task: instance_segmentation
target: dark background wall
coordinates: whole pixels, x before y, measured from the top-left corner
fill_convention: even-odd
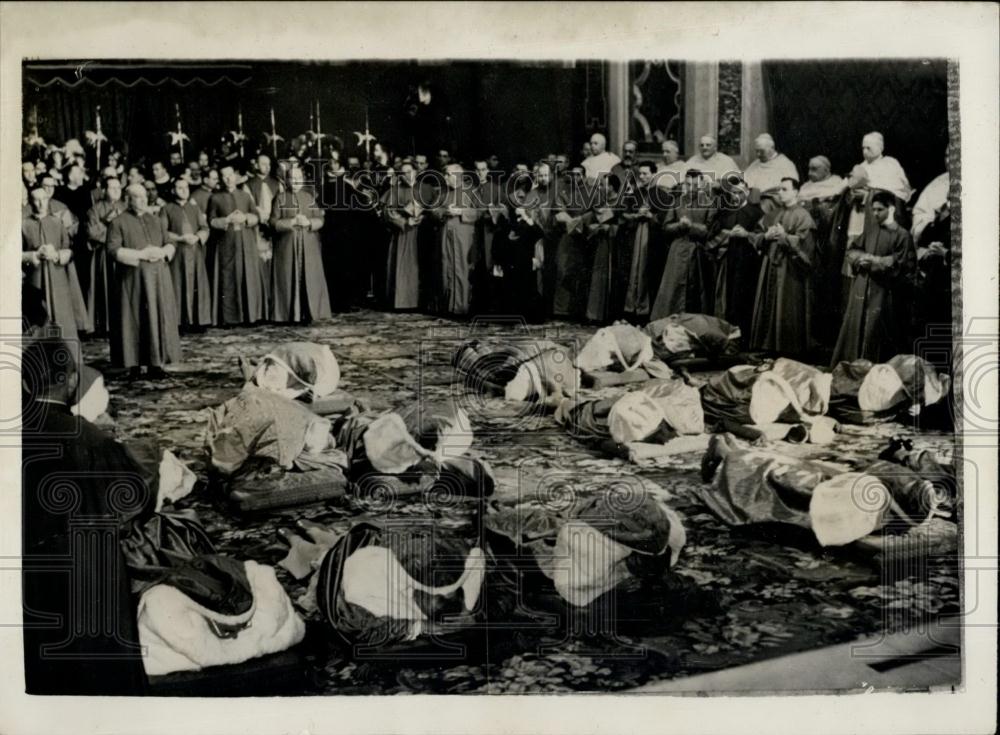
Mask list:
[[[322,132],[340,137],[347,152],[362,153],[353,131],[363,131],[367,112],[372,133],[400,153],[434,152],[441,146],[465,160],[494,151],[508,164],[517,159],[531,160],[564,149],[572,154],[589,131],[584,102],[586,81],[583,68],[577,65],[461,62],[421,63],[414,62],[304,63],[238,63],[227,66],[180,64],[127,69],[93,64],[82,67],[82,76],[78,75],[79,64],[56,66],[26,65],[24,86],[25,124],[37,104],[40,135],[56,143],[94,129],[94,112],[100,103],[104,133],[129,147],[130,158],[160,156],[168,151],[168,132],[175,129],[175,104],[180,106],[184,129],[194,148],[215,146],[222,132],[236,128],[237,110],[242,109],[245,134],[259,141],[270,128],[269,109],[274,106],[278,132],[287,140],[309,129],[310,110],[318,99],[322,112]],[[431,109],[421,108],[416,119],[408,113],[418,83],[429,80],[433,91]]]
[[[809,157],[821,154],[830,158],[835,173],[845,175],[862,160],[861,141],[864,133],[880,131],[886,139],[885,154],[897,158],[904,167],[912,186],[919,189],[945,170],[944,151],[948,141],[947,116],[947,62],[943,60],[923,61],[852,60],[848,61],[813,61],[765,62],[763,70],[767,92],[771,131],[780,149],[795,162],[804,177]]]

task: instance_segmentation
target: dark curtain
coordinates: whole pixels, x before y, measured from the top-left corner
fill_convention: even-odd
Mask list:
[[[507,165],[516,159],[533,160],[551,152],[575,152],[585,135],[583,69],[581,65],[462,62],[421,63],[405,62],[268,62],[221,66],[203,65],[176,66],[133,63],[111,66],[62,64],[49,67],[24,65],[24,122],[26,129],[36,106],[41,138],[61,145],[68,137],[83,140],[85,131],[94,129],[94,113],[100,104],[103,132],[133,160],[157,158],[169,152],[169,132],[176,129],[175,104],[180,108],[184,131],[190,138],[184,153],[217,146],[222,133],[236,129],[240,109],[249,150],[263,144],[264,133],[270,131],[270,109],[274,109],[277,131],[287,141],[310,129],[310,114],[320,102],[322,133],[339,139],[347,154],[366,155],[354,134],[365,130],[366,115],[371,132],[396,153],[411,154],[418,145],[417,126],[408,106],[420,81],[429,81],[433,92],[432,133],[424,138],[445,148],[463,161],[495,151]]]
[[[823,154],[832,161],[834,173],[846,176],[852,167],[862,160],[861,143],[864,133],[880,131],[886,140],[885,154],[897,158],[905,169],[911,184],[919,191],[932,179],[944,171],[944,151],[948,141],[947,100],[947,62],[943,60],[825,60],[821,61],[765,61],[763,68],[771,132],[781,150],[792,159],[804,175],[810,157]]]

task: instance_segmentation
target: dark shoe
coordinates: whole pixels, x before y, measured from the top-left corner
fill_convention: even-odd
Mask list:
[[[140,367],[136,366],[129,369],[126,375],[125,380],[128,382],[133,382],[141,379],[142,375]]]
[[[162,367],[158,366],[152,366],[147,369],[146,376],[147,380],[163,380],[169,377]]]

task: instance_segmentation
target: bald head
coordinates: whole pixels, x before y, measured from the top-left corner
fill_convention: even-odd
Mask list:
[[[862,142],[862,149],[864,160],[870,162],[881,156],[884,149],[884,139],[881,133],[877,132],[872,132],[865,135]]]
[[[715,154],[717,150],[717,142],[715,138],[709,135],[704,135],[699,140],[699,152],[703,158],[709,158]]]
[[[129,209],[134,213],[141,213],[146,207],[148,200],[146,189],[144,185],[140,184],[132,184],[126,188]]]
[[[772,137],[767,133],[762,133],[755,138],[755,155],[758,161],[762,162],[767,162],[776,156],[775,143]]]
[[[592,155],[597,155],[604,152],[606,149],[606,139],[604,135],[600,133],[594,133],[590,139],[590,143]]]
[[[825,156],[820,155],[810,159],[808,166],[808,177],[810,181],[817,182],[822,181],[829,177],[831,173],[831,161]]]

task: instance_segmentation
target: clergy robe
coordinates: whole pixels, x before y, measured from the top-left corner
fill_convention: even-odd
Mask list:
[[[265,285],[265,295],[269,308],[273,308],[268,297],[271,292],[273,261],[273,245],[275,237],[270,225],[271,213],[274,199],[282,189],[278,181],[271,176],[263,177],[255,175],[244,184],[244,189],[250,192],[254,201],[259,219],[258,230],[258,250],[262,254],[261,261],[262,278]],[[268,258],[263,256],[264,253],[271,253],[272,257]],[[265,313],[264,318],[271,318],[271,313]]]
[[[24,427],[22,457],[22,592],[25,609],[24,654],[26,689],[29,694],[96,695],[144,695],[146,680],[138,637],[136,609],[130,590],[125,560],[118,541],[125,535],[130,518],[151,511],[156,489],[144,485],[129,493],[133,482],[149,475],[125,448],[87,420],[71,414],[66,405],[40,402],[25,408],[25,416],[40,416],[40,420]],[[68,498],[57,486],[59,477],[69,487]],[[42,655],[41,646],[50,647],[49,655]],[[129,487],[122,491],[123,480]]]
[[[664,232],[669,243],[667,257],[651,314],[651,321],[679,313],[714,314],[714,296],[715,274],[712,258],[705,247],[708,236],[708,220],[712,210],[704,194],[686,193],[681,196],[677,207],[668,211],[664,219]],[[688,219],[686,223],[681,221],[684,216]]]
[[[766,213],[757,232],[751,234],[750,241],[763,256],[756,294],[749,345],[751,349],[778,353],[787,356],[802,356],[810,347],[811,314],[809,310],[811,278],[815,260],[814,232],[815,224],[809,214],[798,204]],[[779,240],[765,240],[765,231],[779,222],[786,232]]]
[[[704,158],[700,153],[693,156],[685,162],[685,170],[695,169],[709,175],[716,182],[721,181],[726,174],[734,172],[739,173],[741,169],[732,158],[725,154],[718,151],[709,158]]]
[[[716,273],[714,315],[741,329],[742,343],[746,344],[751,332],[757,286],[761,264],[761,256],[750,242],[749,237],[733,236],[730,231],[737,225],[741,225],[749,234],[755,231],[764,214],[759,205],[748,201],[738,208],[722,206],[711,219],[706,247],[716,260]]]
[[[918,273],[914,315],[913,338],[936,337],[935,344],[943,343],[944,349],[940,351],[940,357],[928,354],[928,358],[943,370],[950,371],[951,341],[948,337],[952,329],[952,284],[950,207],[947,199],[937,205],[932,221],[923,222],[919,230],[919,237],[915,239]],[[944,256],[937,255],[928,249],[932,242],[940,242],[946,250]]]
[[[440,206],[430,210],[431,215],[441,223],[437,252],[440,256],[442,311],[454,315],[466,315],[470,313],[473,301],[472,285],[478,258],[475,248],[476,223],[479,213],[468,192],[458,189],[448,189],[440,200]],[[461,207],[461,214],[453,215],[447,211],[450,206]]]
[[[530,323],[544,322],[545,310],[539,286],[538,270],[535,260],[544,250],[542,242],[544,236],[538,211],[538,200],[536,191],[512,191],[507,202],[507,216],[498,221],[499,230],[494,243],[494,264],[500,267],[503,275],[500,281],[500,308],[504,313],[521,315]],[[518,213],[519,209],[525,210],[523,214]]]
[[[73,261],[75,265],[83,294],[85,295],[89,292],[91,251],[89,250],[86,224],[89,210],[92,206],[90,190],[82,185],[74,189],[67,186],[60,189],[58,193],[59,199],[65,203],[78,225],[75,234],[71,234],[71,246],[74,252]]]
[[[49,214],[39,218],[33,215],[22,220],[22,246],[24,255],[22,261],[26,281],[40,290],[44,295],[46,308],[51,323],[58,325],[64,340],[71,342],[78,340],[78,331],[91,332],[91,324],[72,258],[72,253],[69,235],[60,219]],[[35,266],[26,255],[37,250],[44,244],[51,244],[58,252],[68,252],[70,259],[65,265],[43,259]]]
[[[557,187],[547,185],[537,187],[532,191],[533,201],[529,206],[533,211],[533,216],[541,231],[541,247],[542,267],[536,271],[537,286],[542,299],[542,309],[546,315],[551,313],[558,273],[557,253],[560,241],[565,230],[563,225],[556,216],[566,211],[564,197]]]
[[[416,202],[415,189],[402,179],[382,197],[383,215],[391,229],[391,236],[386,266],[386,291],[389,307],[399,310],[406,309],[415,309],[419,307],[420,283],[418,241],[419,224],[410,224],[410,220],[421,215],[424,209]],[[489,267],[492,272],[491,259]]]
[[[87,303],[88,315],[95,334],[103,336],[107,334],[110,326],[110,316],[113,310],[112,302],[115,262],[108,254],[106,247],[109,223],[126,211],[127,207],[124,201],[109,202],[105,199],[97,202],[88,212],[86,228],[91,253],[90,266],[90,287],[87,293]]]
[[[561,229],[555,251],[555,281],[553,286],[552,307],[551,313],[557,317],[564,317],[575,320],[583,316],[586,308],[593,258],[592,249],[581,218],[592,209],[591,198],[596,190],[588,180],[570,180],[562,211],[566,214],[559,223]]]
[[[180,361],[181,353],[178,326],[178,311],[169,265],[164,259],[157,262],[134,261],[135,251],[168,245],[167,230],[159,216],[147,212],[140,215],[127,211],[111,222],[108,229],[107,249],[110,257],[116,258],[114,308],[110,333],[111,363],[116,367],[159,366]]]
[[[622,315],[624,306],[628,260],[618,236],[622,221],[621,214],[610,208],[614,203],[603,197],[603,201],[588,214],[583,225],[593,254],[593,262],[585,316],[588,321],[602,324],[609,323]],[[605,219],[610,212],[611,219]]]
[[[780,203],[776,199],[776,193],[780,187],[782,178],[791,178],[799,182],[799,176],[794,163],[783,154],[779,154],[765,163],[755,159],[745,170],[744,179],[748,187],[755,189],[761,194],[761,207],[765,213],[773,208],[779,207]]]
[[[319,207],[314,194],[304,189],[297,191],[285,191],[274,199],[270,223],[274,238],[272,319],[277,322],[307,322],[311,320],[326,319],[331,316],[329,296],[322,258],[320,232],[324,222],[324,212]],[[305,215],[309,221],[309,226],[293,224],[297,214]]]
[[[915,242],[919,243],[921,234],[926,226],[932,223],[937,217],[939,212],[948,201],[950,182],[949,172],[945,172],[931,181],[921,193],[913,208],[911,233]]]
[[[622,216],[623,220],[619,235],[624,255],[628,259],[627,280],[624,305],[624,312],[643,320],[648,318],[652,302],[650,277],[648,271],[651,249],[662,244],[655,241],[657,236],[662,230],[660,222],[662,215],[650,200],[650,193],[648,187],[636,186],[636,199]]]
[[[881,156],[871,162],[865,161],[860,164],[865,170],[868,176],[868,183],[871,188],[889,191],[905,204],[912,196],[913,190],[909,183],[904,170],[898,160],[890,156]]]
[[[810,337],[822,348],[830,350],[836,341],[840,326],[845,290],[845,277],[842,273],[846,239],[842,240],[838,248],[832,235],[838,209],[847,183],[839,177],[831,176],[822,182],[809,182],[803,185],[799,193],[799,201],[816,223],[814,235],[816,254],[811,293],[812,300],[813,326]]]
[[[201,186],[191,191],[190,199],[196,203],[203,213],[207,215],[209,200],[214,191],[202,186]]]
[[[167,240],[177,248],[171,264],[172,278],[181,327],[203,327],[212,325],[211,288],[206,265],[204,247],[209,235],[207,219],[197,204],[189,199],[183,205],[177,202],[168,203],[160,210],[160,217],[167,231]],[[197,235],[198,243],[185,243],[181,238],[186,235]]]
[[[212,233],[209,242],[214,245],[214,261],[212,265],[212,282],[213,304],[212,323],[222,325],[246,323],[250,325],[261,320],[266,313],[266,285],[263,280],[257,238],[258,215],[251,196],[247,191],[236,190],[216,192],[210,197],[207,216]],[[226,217],[237,210],[248,216],[243,224],[227,223]]]
[[[420,203],[428,211],[418,227],[418,245],[421,300],[421,307],[432,314],[441,310],[442,295],[443,289],[441,281],[442,268],[439,244],[441,225],[440,220],[432,215],[430,210],[437,206],[440,198],[444,197],[444,191],[438,188],[437,180],[430,175],[430,170],[422,177],[418,174],[416,187]]]
[[[603,175],[610,174],[614,167],[621,162],[620,157],[613,153],[606,151],[602,153],[588,157],[581,163],[586,173],[587,178],[594,180]]]
[[[494,262],[493,255],[494,241],[499,231],[503,230],[503,221],[507,215],[501,179],[491,176],[477,187],[474,193],[477,205],[481,208],[482,214],[477,222],[477,247],[481,260],[477,267],[480,274],[478,286],[483,289],[480,301],[480,309],[488,313],[495,311],[498,306],[499,298],[500,279],[494,275]]]
[[[891,227],[884,224],[867,228],[861,239],[850,244],[847,254],[847,262],[854,273],[847,305],[833,357],[832,365],[845,360],[866,359],[876,363],[884,362],[897,354],[913,352],[912,345],[908,345],[908,310],[911,302],[909,284],[914,270],[915,252],[909,232],[897,223]],[[868,270],[859,270],[856,263],[864,253],[875,257]]]

